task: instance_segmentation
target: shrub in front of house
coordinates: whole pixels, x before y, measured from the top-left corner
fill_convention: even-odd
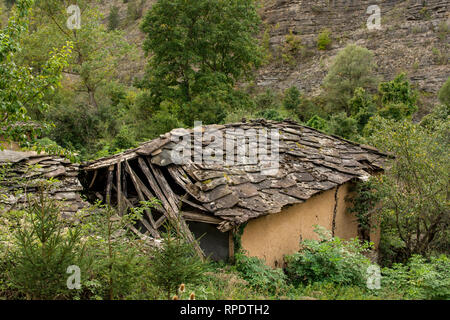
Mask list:
[[[286,285],[286,277],[281,269],[273,269],[265,264],[264,261],[256,257],[250,257],[245,254],[246,253],[242,251],[235,254],[236,268],[242,278],[248,282],[250,286],[256,289],[269,292],[271,294],[279,293]]]
[[[306,240],[301,242],[300,247],[300,251],[292,255],[285,256],[286,266],[286,273],[290,282],[297,286],[304,284],[306,285],[317,282],[328,282],[343,285],[365,286],[367,269],[371,264],[370,260],[363,254],[370,249],[371,244],[364,243],[356,239],[349,241],[345,241],[336,237],[332,237],[327,230],[320,228],[316,228],[315,232],[319,235],[319,240]]]

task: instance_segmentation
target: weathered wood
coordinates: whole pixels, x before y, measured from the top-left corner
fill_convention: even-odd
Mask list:
[[[97,169],[108,167],[117,163],[118,162],[122,162],[126,160],[130,160],[135,158],[138,156],[134,149],[121,154],[103,159],[98,160],[90,164],[87,165],[82,169],[86,171],[99,170]]]
[[[149,155],[166,144],[170,142],[170,139],[168,138],[164,138],[162,139],[156,139],[152,141],[147,144],[140,147],[137,151],[138,154],[141,155]]]
[[[166,195],[166,197],[172,207],[174,211],[174,212],[178,212],[180,208],[181,205],[175,201],[178,199],[178,198],[172,190],[164,176],[161,170],[153,165],[149,162],[150,169],[151,169],[159,185]]]
[[[91,189],[94,184],[98,174],[98,170],[95,170],[94,175],[92,179],[88,188]]]
[[[223,220],[210,215],[198,213],[196,212],[186,211],[182,211],[181,213],[184,219],[188,221],[202,222],[205,223],[211,224],[215,224],[217,225],[224,221]]]
[[[168,218],[164,215],[160,217],[155,223],[157,228],[159,229],[159,227],[161,227],[167,219]]]
[[[140,221],[146,228],[151,235],[156,238],[160,238],[160,236],[158,232],[151,226],[150,225],[145,219],[141,218],[140,217]],[[133,206],[131,202],[122,194],[121,197],[125,205],[125,209],[120,213],[118,214],[122,216],[124,212],[128,210],[128,208],[133,208]],[[141,237],[142,233],[137,230],[134,226],[130,225],[127,226],[135,233],[138,232]],[[112,186],[115,191],[117,192],[117,187],[113,184]]]
[[[131,179],[138,194],[140,201],[145,201],[142,190],[141,191],[142,181],[141,184],[138,182],[138,178],[130,166],[128,162],[128,161],[125,160],[126,169],[127,171],[130,175]],[[157,235],[159,238],[159,233],[157,232],[154,220],[151,214],[148,210],[145,210],[146,214],[149,219],[152,226],[146,226],[149,231],[153,234]]]
[[[171,207],[164,194],[159,186],[150,170],[142,158],[139,158],[138,161],[141,168],[148,181],[150,186],[155,193],[157,197],[161,202],[163,207],[166,210],[165,214],[167,214],[167,212],[171,210]]]
[[[229,235],[229,259],[231,263],[234,263],[235,259],[235,251],[234,238],[234,234],[233,230],[230,230],[228,231]]]
[[[121,179],[122,175],[121,168],[121,162],[118,162],[117,165],[116,172],[116,176],[117,194],[117,204],[119,215],[122,215],[122,186]]]
[[[193,244],[195,249],[199,256],[203,259],[205,256],[203,251],[198,244],[186,223],[179,215],[179,208],[175,201],[170,195],[174,196],[173,192],[168,185],[168,184],[164,177],[160,171],[155,169],[155,168],[150,162],[150,170],[143,158],[139,158],[138,161],[140,165],[142,170],[148,179],[151,186],[163,204],[164,207],[166,208],[167,216],[172,222],[178,224],[180,230],[184,235],[188,241],[189,241]],[[155,173],[156,180],[160,183],[158,184],[153,176],[150,171],[151,168],[154,174]],[[167,199],[165,194],[168,194]]]
[[[106,203],[109,205],[111,205],[111,186],[112,186],[114,166],[113,165],[108,168],[108,173],[106,189]]]

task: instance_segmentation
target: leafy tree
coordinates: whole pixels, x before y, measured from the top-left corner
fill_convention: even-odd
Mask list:
[[[261,64],[262,52],[256,37],[260,20],[256,10],[255,0],[238,0],[226,1],[214,0],[176,1],[158,0],[146,15],[141,28],[147,35],[144,45],[144,50],[151,55],[147,75],[140,85],[150,90],[151,94],[152,104],[158,105],[165,100],[170,100],[187,109],[181,120],[191,126],[194,118],[201,121],[206,114],[208,122],[219,122],[221,117],[209,120],[209,116],[215,114],[219,104],[221,108],[228,106],[226,95],[233,95],[234,87],[237,81],[250,75],[252,70]],[[197,115],[195,107],[200,104],[201,109]],[[187,112],[190,117],[183,117]],[[219,91],[218,95],[212,91]]]
[[[62,69],[66,66],[68,58],[71,53],[71,43],[63,43],[60,50],[54,50],[48,53],[48,59],[34,69],[27,65],[20,62],[17,56],[21,49],[20,40],[28,33],[29,15],[33,1],[21,0],[16,3],[11,17],[7,26],[0,31],[0,126],[3,132],[3,139],[13,139],[23,142],[27,141],[29,137],[20,130],[30,119],[28,112],[32,109],[44,112],[48,109],[48,104],[45,98],[49,93],[53,92],[60,82]],[[28,128],[33,132],[40,128],[32,125]],[[31,133],[31,139],[36,134]]]
[[[412,90],[409,82],[404,73],[400,73],[394,80],[387,82],[379,83],[379,91],[381,95],[381,100],[383,107],[380,111],[380,113],[383,117],[398,120],[400,120],[411,115],[418,110],[416,105],[417,99],[417,94]]]
[[[108,18],[108,29],[110,30],[114,30],[118,28],[120,22],[119,15],[119,7],[115,6],[113,6],[112,8],[111,6],[110,12]]]
[[[349,102],[350,108],[350,112],[353,118],[357,121],[358,131],[361,134],[364,128],[368,122],[371,117],[376,114],[377,109],[372,97],[372,96],[367,93],[363,88],[356,88],[354,95]]]
[[[307,126],[309,126],[316,129],[324,132],[328,130],[328,124],[327,120],[324,119],[317,115],[315,115],[307,122]]]
[[[297,87],[293,86],[285,91],[285,93],[283,101],[283,105],[285,109],[289,111],[297,114],[298,113],[301,102],[301,94]]]
[[[450,76],[441,88],[439,92],[438,97],[441,103],[446,105],[449,106],[450,104]]]
[[[328,132],[350,140],[356,140],[358,136],[358,130],[357,121],[352,118],[347,116],[345,112],[341,112],[332,116],[329,121],[328,126]]]
[[[394,255],[392,259],[406,259],[415,254],[427,255],[439,248],[449,248],[448,228],[450,223],[450,216],[448,208],[448,196],[450,164],[449,151],[449,122],[448,117],[444,120],[434,123],[431,128],[412,123],[407,120],[399,121],[387,120],[377,116],[372,118],[366,128],[372,132],[370,139],[371,143],[382,150],[392,152],[396,158],[387,167],[389,168],[384,176],[378,177],[376,185],[381,197],[382,205],[379,210],[382,214],[383,233],[387,246],[398,243],[395,247],[390,248]]]
[[[325,50],[329,49],[332,42],[331,37],[330,39],[331,31],[327,29],[323,29],[319,34],[317,38],[317,46],[318,50]]]
[[[354,45],[349,45],[338,53],[327,75],[324,80],[323,85],[329,110],[338,111],[344,110],[350,116],[350,111],[349,100],[352,98],[356,88],[360,87],[368,90],[376,88],[376,80],[374,73],[376,65],[373,60],[373,54],[370,50]]]

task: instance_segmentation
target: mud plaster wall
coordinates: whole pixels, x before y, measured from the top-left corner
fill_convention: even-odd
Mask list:
[[[242,248],[248,251],[249,255],[258,257],[265,260],[268,265],[275,267],[281,267],[283,264],[283,256],[287,254],[292,254],[299,250],[299,241],[307,239],[316,239],[318,238],[314,231],[314,225],[320,225],[332,231],[335,202],[336,187],[313,197],[301,204],[295,205],[285,209],[281,212],[277,214],[273,214],[258,218],[250,221],[245,228],[241,240]],[[349,193],[350,182],[339,187],[337,195],[337,202],[335,224],[335,236],[345,239],[350,239],[358,236],[358,224],[355,217],[347,212],[347,208],[351,204],[344,200]],[[378,242],[374,233],[371,237],[371,241]]]

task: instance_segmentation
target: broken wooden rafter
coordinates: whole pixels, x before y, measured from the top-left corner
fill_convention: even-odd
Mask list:
[[[223,220],[210,215],[193,212],[187,211],[182,211],[181,213],[184,219],[188,221],[201,222],[211,224],[215,224],[217,225],[223,222]]]
[[[138,194],[140,201],[145,201],[142,190],[141,191],[142,183],[140,180],[136,175],[130,166],[128,162],[128,161],[125,160],[126,169],[127,171],[130,175],[131,179]],[[146,226],[150,233],[156,237],[160,237],[156,227],[155,222],[152,216],[150,211],[147,208],[145,211],[148,218],[149,218],[151,225]],[[140,184],[139,182],[141,182],[141,186]]]

